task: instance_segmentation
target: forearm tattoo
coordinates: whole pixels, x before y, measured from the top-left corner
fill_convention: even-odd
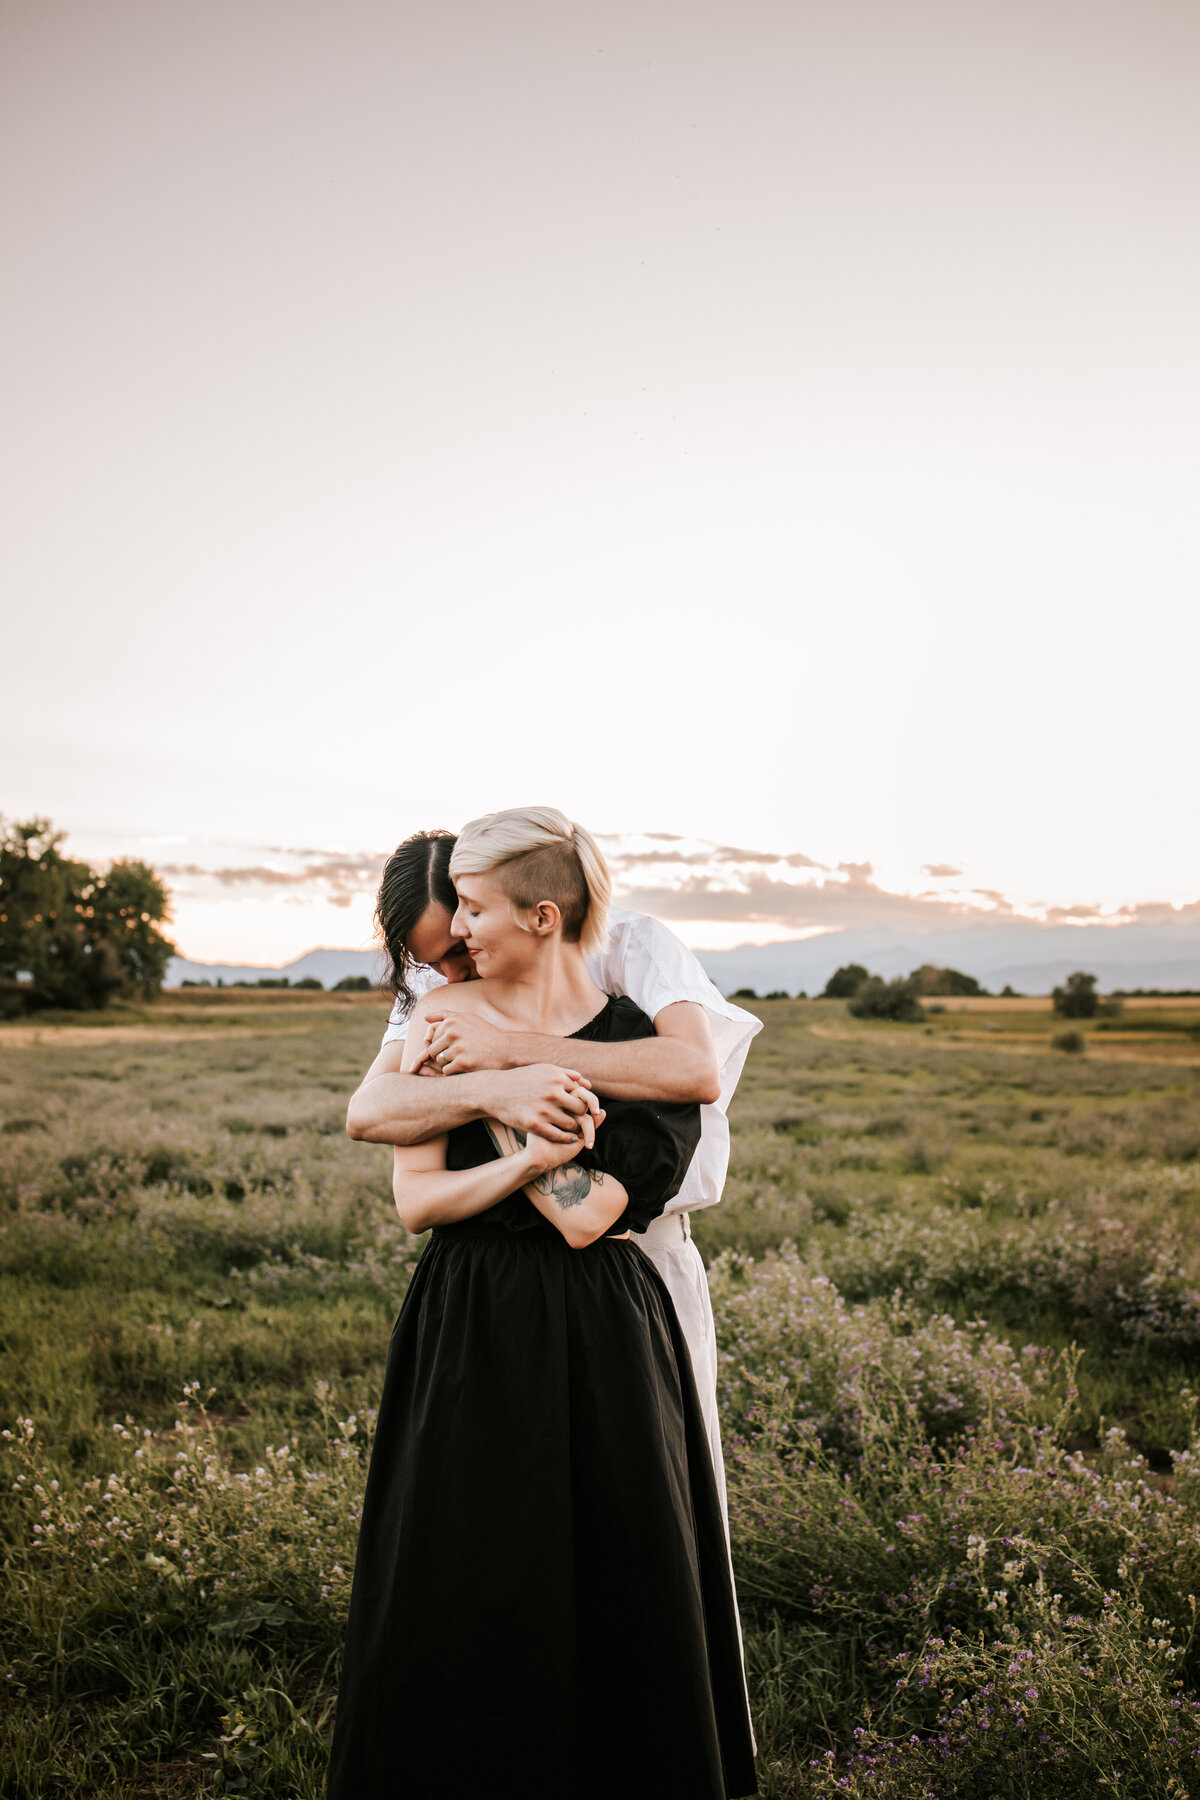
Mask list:
[[[593,1182],[601,1186],[604,1178],[600,1173],[593,1174],[573,1162],[543,1172],[526,1185],[544,1198],[551,1199],[564,1210],[579,1206],[589,1195]],[[491,1140],[502,1156],[507,1156],[524,1147],[527,1141],[525,1133],[489,1119],[485,1124]]]
[[[579,1205],[589,1196],[592,1183],[589,1172],[572,1163],[544,1171],[528,1185],[541,1196],[553,1200],[563,1209],[569,1209]]]

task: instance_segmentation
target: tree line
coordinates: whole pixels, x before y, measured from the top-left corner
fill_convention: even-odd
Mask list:
[[[869,972],[864,965],[853,963],[839,967],[829,978],[819,998],[844,1000],[853,1016],[891,1019],[895,1022],[916,1023],[926,1018],[924,1000],[957,997],[991,997],[988,990],[974,977],[952,968],[926,963],[906,977],[886,978]],[[1054,1011],[1064,1017],[1081,1019],[1101,1015],[1118,1016],[1123,1009],[1123,997],[1117,993],[1106,999],[1099,994],[1096,975],[1077,970],[1066,978],[1065,984],[1054,988],[1052,998]],[[737,989],[729,998],[756,1000],[760,998],[753,988]],[[1021,998],[1010,985],[1004,986],[998,998]],[[761,997],[767,999],[791,998],[785,990],[775,990]],[[795,998],[806,999],[803,990]]]
[[[159,928],[171,918],[168,892],[153,868],[138,859],[118,859],[103,873],[61,851],[65,835],[42,817],[13,822],[0,817],[0,1015],[40,1009],[95,1010],[118,998],[150,999],[159,994],[176,945]],[[310,976],[293,982],[286,976],[228,983],[233,988],[325,989],[322,981]],[[374,986],[366,976],[348,976],[334,984],[333,992],[367,992]],[[183,981],[183,988],[226,986],[220,978],[215,981]]]

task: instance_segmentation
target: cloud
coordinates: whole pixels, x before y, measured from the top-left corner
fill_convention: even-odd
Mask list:
[[[620,904],[667,919],[774,925],[788,933],[886,927],[912,932],[943,931],[1015,914],[1011,905],[975,904],[964,898],[897,894],[881,887],[873,880],[870,865],[847,865],[843,877],[800,883],[775,879],[766,873],[751,872],[739,884],[721,884],[707,877],[691,876],[674,885],[637,886],[622,892]]]
[[[1065,926],[1089,934],[1131,924],[1194,928],[1200,921],[1200,900],[1180,908],[1158,900],[1113,911],[1085,901],[1061,907],[1019,903],[998,890],[963,886],[906,893],[882,887],[870,861],[823,864],[802,852],[782,853],[709,843],[668,833],[643,833],[606,839],[618,904],[669,920],[778,929],[781,938],[860,930],[919,936],[952,934],[1016,923],[1047,930]],[[206,866],[193,862],[160,865],[160,873],[169,880],[208,884],[232,894],[264,889],[288,900],[306,898],[346,910],[361,896],[374,894],[386,859],[383,853],[273,848],[259,850],[253,862]],[[922,872],[936,882],[962,877],[957,867],[926,863]]]
[[[159,865],[159,873],[167,879],[212,882],[225,889],[254,888],[306,890],[338,907],[348,907],[357,895],[376,888],[386,859],[380,854],[332,854],[279,850],[280,856],[303,856],[308,859],[290,869],[260,863],[208,867],[195,863]]]

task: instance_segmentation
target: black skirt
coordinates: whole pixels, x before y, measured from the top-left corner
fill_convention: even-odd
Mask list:
[[[518,1232],[469,1223],[435,1229],[394,1327],[364,1506],[329,1783],[329,1800],[474,1800],[511,1794],[525,1800],[728,1800],[757,1793],[727,1550],[706,1435],[684,1339],[669,1296],[649,1259],[631,1241],[608,1238],[574,1251],[550,1225]]]

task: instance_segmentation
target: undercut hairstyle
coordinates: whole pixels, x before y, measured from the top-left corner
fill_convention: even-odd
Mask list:
[[[395,998],[410,1008],[415,1000],[407,980],[410,972],[417,965],[408,948],[408,937],[430,905],[442,905],[452,917],[459,902],[448,870],[456,842],[455,835],[445,830],[419,831],[403,841],[386,861],[375,910],[375,925],[387,958],[384,982]]]
[[[511,903],[518,920],[542,902],[553,902],[562,916],[564,940],[579,943],[585,952],[600,952],[607,942],[611,881],[607,865],[593,836],[552,807],[529,807],[490,814],[469,822],[460,833],[449,864],[451,876],[493,873]]]

